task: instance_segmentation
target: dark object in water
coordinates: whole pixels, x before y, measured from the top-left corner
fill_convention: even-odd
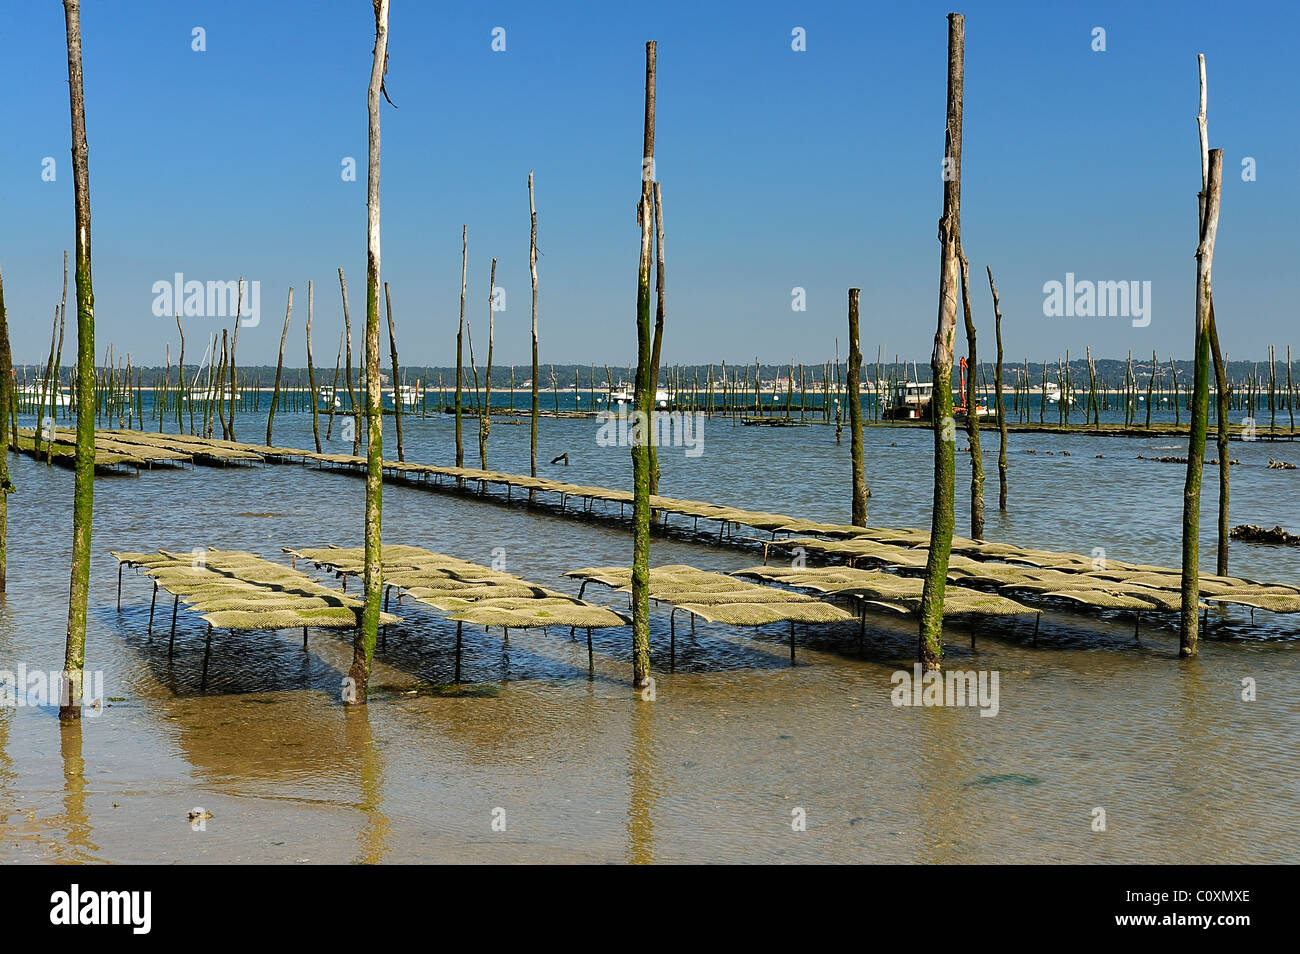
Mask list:
[[[563,461],[565,466],[569,466],[569,460],[567,452],[552,459],[550,462],[553,465]]]
[[[1155,462],[1187,464],[1188,460],[1186,457],[1168,456],[1154,457],[1146,457],[1142,454],[1138,454],[1136,459]],[[1211,466],[1219,466],[1220,463],[1217,457],[1204,462]],[[1240,459],[1229,459],[1229,465],[1240,465]]]
[[[1289,546],[1300,546],[1300,536],[1290,534],[1278,525],[1269,530],[1257,525],[1238,525],[1230,530],[1230,538],[1244,540],[1252,543],[1284,545]]]
[[[1297,465],[1284,461],[1278,459],[1270,458],[1268,465],[1268,469],[1297,469]]]

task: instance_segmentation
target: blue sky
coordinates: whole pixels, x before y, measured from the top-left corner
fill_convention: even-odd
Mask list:
[[[825,361],[844,337],[847,287],[862,287],[864,351],[927,360],[936,315],[947,4],[659,3],[442,4],[393,0],[388,88],[398,108],[383,110],[383,257],[404,363],[453,364],[462,223],[469,224],[469,314],[485,346],[489,260],[496,256],[507,309],[497,315],[498,361],[529,361],[528,170],[537,176],[543,361],[626,364],[633,359],[644,40],[659,41],[658,164],[667,226],[668,320],[663,361]],[[1208,56],[1211,146],[1225,148],[1223,211],[1215,267],[1216,308],[1229,357],[1263,357],[1266,344],[1300,344],[1296,333],[1300,136],[1291,107],[1300,97],[1293,45],[1300,36],[1300,6],[1268,3],[974,4],[958,8],[968,17],[963,227],[984,354],[992,353],[992,312],[983,266],[992,265],[1001,295],[1008,360],[1093,353],[1190,356],[1198,180],[1196,53]],[[189,280],[260,280],[262,324],[240,334],[241,363],[274,362],[288,284],[296,286],[289,364],[301,364],[307,279],[315,281],[317,362],[330,363],[342,323],[336,268],[347,271],[354,324],[364,309],[366,94],[373,34],[369,0],[86,3],[83,18],[98,340],[144,364],[160,363],[175,324],[152,315],[152,284],[182,271]],[[74,221],[62,4],[8,4],[0,37],[0,255],[16,362],[43,356]],[[1135,329],[1127,319],[1044,317],[1042,284],[1070,272],[1079,279],[1151,281],[1152,324]],[[187,321],[188,346],[220,325],[214,318]],[[357,157],[357,182],[342,181],[341,161]],[[791,311],[793,287],[807,289],[807,311]],[[1241,181],[1242,158],[1255,158],[1257,181]],[[806,29],[807,51],[791,50],[792,28]],[[496,26],[506,28],[506,52],[490,50]],[[206,52],[191,50],[193,27],[206,30]],[[55,182],[40,178],[45,156],[57,160]],[[1106,52],[1090,49],[1096,26],[1106,29]]]

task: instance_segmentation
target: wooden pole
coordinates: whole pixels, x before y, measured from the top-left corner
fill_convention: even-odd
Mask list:
[[[463,342],[467,288],[467,225],[462,226],[462,280],[460,302],[460,314],[456,342],[456,376],[454,400],[455,436],[455,456],[457,469],[464,467],[463,425],[462,421],[463,407],[462,389],[463,385]]]
[[[268,414],[266,437],[266,446],[273,446],[273,423],[276,410],[279,403],[283,366],[284,353],[290,321],[293,302],[293,285],[289,286],[285,318],[282,330],[272,396]]]
[[[968,347],[967,370],[963,400],[966,406],[966,429],[969,445],[971,468],[971,531],[973,540],[983,540],[985,519],[983,490],[985,478],[980,440],[976,376],[978,366],[976,342],[976,328],[973,321],[969,284],[969,262],[957,236],[963,314]]]
[[[931,411],[935,457],[931,533],[919,620],[919,657],[926,672],[942,669],[943,613],[947,571],[954,527],[954,469],[955,441],[951,387],[958,287],[958,248],[960,243],[961,161],[964,66],[964,16],[954,13],[948,15],[948,61],[943,213],[937,230],[941,248],[940,286],[937,325],[931,361],[933,384]]]
[[[330,391],[330,402],[328,410],[328,417],[326,439],[331,439],[336,405],[339,401],[338,396],[338,382],[344,347],[344,332],[340,332],[340,338],[336,360],[336,365]]]
[[[238,283],[238,291],[237,306],[231,338],[229,353],[229,394],[220,398],[224,402],[227,395],[230,403],[229,412],[228,439],[232,441],[236,440],[235,423],[237,384],[235,350],[241,321],[244,280],[241,276]],[[222,390],[220,378],[218,384],[219,395]]]
[[[7,568],[7,496],[14,490],[8,470],[8,460],[11,435],[10,428],[10,410],[14,397],[13,388],[12,357],[8,325],[3,293],[3,279],[0,275],[0,593],[5,593]],[[16,440],[16,434],[11,436]]]
[[[398,457],[399,462],[404,460],[404,448],[402,424],[402,411],[403,389],[400,382],[398,354],[395,336],[395,323],[392,315],[391,296],[388,281],[383,283],[386,309],[393,383],[395,412],[394,412]],[[490,366],[489,368],[489,392],[490,390]]]
[[[494,328],[493,294],[495,287],[495,273],[497,261],[494,257],[491,262],[489,297],[489,344],[485,384],[485,399],[480,408],[480,414],[478,434],[481,468],[487,470],[486,446],[490,430],[491,372]],[[477,375],[475,371],[475,389],[477,398]],[[473,362],[471,347],[471,364]]]
[[[376,35],[368,94],[369,136],[367,203],[367,273],[365,375],[367,434],[367,463],[365,494],[363,609],[359,614],[353,658],[349,673],[355,688],[354,701],[365,703],[379,624],[382,590],[381,537],[382,492],[382,417],[380,375],[379,287],[381,258],[380,239],[380,125],[379,102],[387,61],[389,0],[375,0]]]
[[[994,308],[997,357],[995,369],[995,393],[999,432],[999,453],[998,462],[999,484],[999,512],[1007,513],[1008,486],[1007,482],[1008,472],[1007,447],[1008,441],[1008,431],[1003,393],[1003,345],[1001,329],[1002,319],[998,294],[990,266],[986,266]]]
[[[319,430],[319,401],[313,363],[313,356],[311,332],[314,314],[314,295],[313,282],[309,280],[307,288],[308,297],[306,331],[306,353],[308,377],[309,397],[311,405],[313,435],[316,453],[322,453],[322,448]]]
[[[869,494],[866,483],[863,444],[863,427],[859,389],[862,358],[860,347],[859,304],[860,288],[850,288],[848,294],[848,342],[847,399],[850,424],[852,478],[852,525],[860,527],[867,526],[867,498]]]
[[[89,586],[93,509],[95,447],[94,442],[94,300],[91,261],[91,220],[81,45],[80,0],[64,0],[68,61],[76,233],[75,240],[75,283],[78,323],[78,377],[75,397],[77,413],[74,467],[73,540],[71,562],[68,618],[60,712],[60,720],[80,720],[85,653],[85,640]]]
[[[533,171],[529,171],[528,184],[530,215],[530,247],[529,258],[532,298],[531,325],[532,356],[531,412],[530,435],[530,476],[537,477],[538,416],[539,410],[539,347],[538,302],[537,239],[537,215],[535,205]],[[535,498],[535,490],[530,489],[529,495],[530,502]]]
[[[361,435],[360,414],[361,405],[358,401],[353,381],[352,348],[352,333],[346,283],[343,269],[339,266],[338,273],[343,306],[346,345],[345,358],[346,381],[350,403],[350,410],[354,424],[353,446],[352,455],[357,456],[359,452]]]
[[[633,688],[641,688],[649,682],[649,559],[651,475],[650,457],[648,452],[650,416],[653,409],[654,385],[650,379],[652,358],[650,283],[653,223],[653,171],[657,44],[650,40],[646,45],[646,63],[643,159],[638,219],[641,231],[636,323],[638,344],[634,404],[635,437],[631,451],[634,483],[632,591]]]
[[[652,197],[655,223],[656,283],[657,300],[651,358],[651,411],[657,406],[654,393],[658,385],[666,304],[664,234],[661,187],[659,181],[653,181]],[[650,494],[659,494],[660,471],[656,443],[652,441],[648,446],[650,461]],[[649,155],[651,166],[653,172],[653,155]]]
[[[1221,199],[1222,149],[1209,150],[1204,185],[1198,203],[1202,210],[1197,251],[1197,296],[1195,322],[1196,332],[1194,378],[1190,399],[1190,423],[1187,478],[1184,491],[1180,636],[1180,657],[1195,656],[1198,647],[1199,601],[1199,546],[1200,500],[1207,419],[1210,338],[1209,325],[1213,305],[1211,276]],[[1205,99],[1204,57],[1198,56],[1202,103]],[[1198,116],[1198,125],[1204,125],[1203,117]],[[1229,465],[1223,460],[1222,467],[1226,470]]]

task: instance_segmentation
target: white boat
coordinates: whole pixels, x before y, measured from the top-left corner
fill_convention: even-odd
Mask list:
[[[388,391],[385,397],[391,404],[395,402],[395,394],[400,394],[402,406],[405,408],[413,407],[418,401],[419,397],[418,390],[414,385],[401,385],[397,389]]]
[[[1062,400],[1062,394],[1059,385],[1052,382],[1047,382],[1043,389],[1048,403],[1057,404]],[[1077,405],[1077,400],[1071,397],[1067,400],[1073,405]]]
[[[19,393],[30,401],[40,402],[43,398],[45,406],[66,407],[71,403],[69,394],[55,386],[51,392],[45,393],[46,385],[44,379],[37,378],[32,382],[24,385],[19,389]]]
[[[319,403],[336,408],[341,407],[341,401],[339,397],[332,386],[323,385],[318,388],[317,397]]]
[[[196,401],[210,400],[227,401],[232,400],[231,392],[228,386],[219,389],[215,387],[211,388],[191,388],[189,395],[191,400]],[[233,400],[237,401],[241,399],[241,394],[238,390],[233,393]]]
[[[882,417],[887,420],[917,420],[923,418],[928,412],[933,393],[933,384],[929,382],[917,382],[906,381],[895,384],[889,403],[882,412]]]
[[[625,384],[620,384],[609,392],[609,404],[616,407],[630,407],[633,402],[634,394],[633,389]],[[655,408],[665,408],[669,405],[670,395],[666,389],[658,388],[655,393]]]

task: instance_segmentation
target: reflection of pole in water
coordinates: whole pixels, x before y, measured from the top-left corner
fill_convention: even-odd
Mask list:
[[[958,779],[971,777],[976,749],[975,741],[966,736],[969,726],[963,726],[959,720],[974,713],[944,706],[905,709],[918,722],[920,767],[919,771],[918,838],[920,853],[913,861],[929,864],[953,863],[969,859],[968,849],[962,847],[961,840],[984,828],[973,795],[960,789]]]
[[[90,839],[92,829],[85,809],[85,763],[82,754],[82,724],[80,720],[60,722],[61,736],[61,752],[64,774],[64,808],[61,824],[65,833],[69,855],[65,860],[75,862],[93,861],[99,849]]]
[[[653,862],[653,825],[652,810],[658,794],[653,732],[653,710],[655,703],[641,700],[638,696],[633,703],[629,768],[629,801],[626,827],[628,834],[627,862],[634,864],[648,864]]]
[[[359,767],[360,809],[365,814],[365,820],[358,832],[359,864],[379,864],[388,850],[391,831],[390,822],[382,812],[383,758],[373,737],[368,717],[368,706],[345,707],[344,715],[347,744]]]
[[[462,637],[462,622],[458,621],[456,633],[455,668],[454,682],[458,684],[461,682]]]
[[[16,779],[16,774],[13,770],[13,763],[7,752],[10,713],[16,712],[13,708],[4,707],[0,709],[0,831],[8,826],[8,815],[4,810],[6,805],[10,804],[9,790],[11,785]]]

